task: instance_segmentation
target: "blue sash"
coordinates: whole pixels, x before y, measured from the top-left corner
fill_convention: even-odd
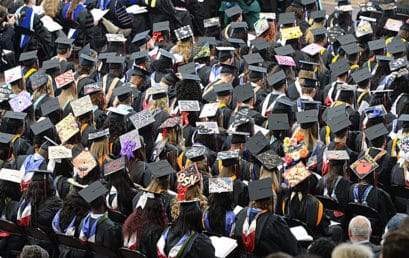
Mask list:
[[[19,25],[22,27],[31,31],[33,31],[34,15],[33,8],[25,6],[22,6],[15,12],[19,15],[22,9],[22,8],[26,7],[26,12],[23,19],[22,20],[20,25],[18,22],[17,20],[17,25]],[[27,44],[30,36],[22,34],[24,35],[21,35],[20,48],[24,48]]]
[[[354,196],[354,202],[356,203],[360,203],[366,206],[367,206],[367,201],[366,201],[370,191],[372,190],[373,186],[371,185],[368,186],[365,190],[363,194],[362,198],[359,198],[359,191],[358,184],[355,184],[353,192]]]

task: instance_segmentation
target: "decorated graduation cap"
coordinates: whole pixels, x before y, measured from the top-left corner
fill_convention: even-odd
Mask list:
[[[203,42],[199,43],[195,43],[193,46],[192,54],[193,58],[193,60],[196,60],[202,58],[206,58],[210,57],[210,43],[208,42]]]
[[[114,174],[123,170],[126,168],[125,163],[125,158],[123,157],[120,158],[115,160],[113,160],[109,162],[104,165],[104,176],[108,176]]]
[[[256,31],[256,36],[259,36],[263,34],[269,30],[270,28],[270,26],[268,20],[266,18],[262,18],[258,20],[254,23],[255,33]]]
[[[271,178],[264,178],[266,179],[261,179],[249,182],[248,186],[249,196],[250,201],[255,201],[264,199],[269,198],[270,198],[275,195],[274,194],[272,187],[273,182]]]
[[[286,56],[276,55],[274,56],[276,60],[278,65],[282,66],[295,67],[296,65],[295,60],[290,56]]]
[[[140,129],[149,125],[155,122],[155,120],[151,114],[150,113],[148,109],[145,109],[129,117],[130,120],[133,125],[136,129]]]
[[[106,35],[105,33],[108,43],[113,44],[117,44],[121,45],[125,43],[127,40],[127,38],[122,34],[115,34],[107,33]]]
[[[57,132],[62,143],[64,143],[70,139],[76,134],[79,132],[78,124],[76,123],[75,118],[71,113],[68,115],[62,120],[58,123],[56,125]]]
[[[237,5],[232,6],[234,7],[229,8],[224,11],[227,17],[231,18],[230,19],[234,20],[235,16],[237,16],[241,14],[242,12],[242,10],[239,5],[235,4]]]
[[[129,86],[119,86],[121,87],[116,87],[113,91],[113,95],[117,97],[120,102],[122,102],[126,100],[130,97],[132,96],[132,88]]]
[[[72,159],[72,163],[74,168],[74,172],[77,173],[80,178],[84,178],[86,176],[97,166],[97,162],[94,156],[87,149],[82,151],[76,156]]]
[[[31,85],[33,90],[35,90],[45,85],[48,81],[48,76],[45,72],[41,71],[37,71],[39,72],[36,72],[30,76]]]
[[[109,69],[122,69],[123,67],[124,62],[125,64],[125,59],[127,59],[123,56],[112,56],[107,59],[107,63],[109,64]]]
[[[25,65],[30,65],[36,61],[38,57],[37,56],[37,50],[33,50],[35,51],[30,51],[21,53],[19,58],[19,62],[21,62]]]
[[[233,94],[236,98],[238,102],[244,102],[254,97],[254,92],[251,84],[246,84],[237,86],[233,91]]]
[[[149,30],[138,33],[134,36],[131,43],[138,47],[141,46],[147,42],[152,38],[149,36],[150,30]]]
[[[178,125],[179,125],[179,123],[181,119],[181,117],[171,117],[167,119],[159,126],[158,130],[159,129],[172,128]]]
[[[217,156],[217,160],[221,160],[222,164],[225,167],[229,167],[239,163],[239,150],[235,150],[233,151],[226,151],[218,152]]]
[[[209,193],[211,194],[220,193],[233,192],[233,181],[231,177],[221,177],[217,178],[209,178]]]
[[[60,68],[60,63],[58,59],[50,59],[48,60],[43,62],[42,67],[45,71],[47,71],[55,69]]]
[[[344,30],[337,24],[333,26],[328,28],[327,30],[327,34],[329,42],[334,43],[336,42],[338,37],[344,35]]]
[[[369,175],[376,170],[379,166],[373,159],[370,155],[364,155],[364,156],[353,163],[350,167],[359,179],[363,179]]]
[[[147,95],[151,95],[153,100],[155,100],[163,98],[167,96],[167,89],[164,87],[158,86],[160,87],[150,87],[147,91]]]
[[[147,164],[147,167],[152,174],[154,178],[159,178],[173,174],[176,172],[167,160],[161,160],[156,162]]]
[[[32,103],[30,97],[28,93],[24,91],[22,91],[15,97],[9,100],[10,107],[11,107],[14,112],[22,112],[32,105]]]
[[[217,96],[227,96],[231,94],[233,90],[233,87],[231,83],[221,83],[223,84],[218,84],[214,86],[214,90]]]
[[[345,114],[341,114],[334,117],[328,117],[327,121],[327,125],[330,127],[331,131],[331,132],[336,133],[341,131],[351,126],[351,123],[347,116]]]
[[[407,66],[408,62],[407,58],[408,57],[404,56],[403,57],[395,59],[391,61],[390,60],[389,67],[390,71],[395,71],[399,69],[404,68]]]
[[[288,114],[284,113],[273,113],[268,115],[268,129],[272,131],[289,130],[290,128],[288,117]]]
[[[248,123],[251,121],[249,115],[249,109],[247,108],[243,108],[239,110],[234,117],[234,119],[231,125],[232,128],[237,128],[237,127]]]
[[[84,86],[84,94],[87,95],[102,91],[102,85],[99,83],[91,83]]]
[[[9,69],[5,71],[4,72],[4,78],[6,83],[12,83],[19,80],[23,78],[22,67],[20,66],[16,66],[16,67]]]
[[[202,160],[206,158],[207,152],[207,151],[206,147],[202,146],[192,146],[185,151],[185,157],[193,162],[197,162]]]
[[[314,21],[319,22],[325,19],[326,17],[326,11],[324,10],[319,10],[311,12],[310,16]]]
[[[208,135],[219,134],[219,129],[217,123],[218,122],[196,122],[196,127],[198,135],[199,134],[204,134]]]
[[[369,81],[372,76],[370,72],[369,72],[367,68],[362,68],[364,69],[361,69],[354,71],[351,75],[355,83],[359,85],[360,86],[365,86],[367,85]]]
[[[61,159],[71,159],[72,157],[72,149],[68,148],[64,146],[49,146],[48,149],[48,157],[50,160]]]
[[[346,74],[349,71],[350,67],[348,63],[344,58],[339,58],[335,63],[331,64],[330,65],[331,74],[338,77],[339,76]]]
[[[70,84],[75,81],[74,74],[72,70],[70,70],[66,72],[56,77],[55,76],[55,81],[58,89],[62,88],[63,89],[68,87],[72,85]]]
[[[365,134],[370,141],[372,141],[380,137],[383,137],[389,133],[389,132],[383,123],[379,123],[364,130]]]
[[[20,184],[24,176],[24,170],[15,170],[11,169],[3,168],[0,171],[0,180],[2,181],[6,181],[18,184]]]
[[[285,40],[288,40],[297,39],[303,36],[303,34],[300,27],[299,26],[295,26],[293,27],[285,28],[281,28],[280,30],[281,38]]]
[[[198,100],[179,100],[178,103],[179,108],[181,112],[196,112],[200,111],[200,105]]]
[[[285,83],[286,77],[285,72],[281,70],[271,75],[267,78],[268,86],[275,88],[278,86],[280,86]]]
[[[193,37],[193,32],[190,26],[191,25],[188,25],[184,26],[175,30],[174,31],[174,32],[176,36],[178,41],[181,41],[186,40],[192,37]]]
[[[330,165],[334,166],[343,165],[344,165],[346,161],[350,160],[350,157],[347,151],[345,150],[326,150],[326,156],[329,161]]]
[[[30,128],[34,135],[36,135],[36,136],[41,134],[54,127],[50,119],[48,118],[46,118],[39,121],[38,121],[30,126]]]
[[[79,195],[89,204],[90,204],[99,198],[105,197],[105,196],[109,191],[100,181],[96,181],[94,182],[78,192]]]
[[[245,146],[249,150],[251,154],[255,156],[257,155],[268,147],[268,142],[266,138],[261,132],[257,132],[254,136],[248,139]]]
[[[193,186],[200,182],[202,178],[200,173],[195,162],[187,167],[183,168],[183,169],[176,173],[177,177],[178,189],[178,200],[184,200],[184,193],[187,189],[188,188]]]
[[[120,136],[119,139],[121,147],[121,151],[120,152],[121,156],[125,156],[126,155],[129,159],[134,158],[134,154],[132,152],[142,147],[140,137],[138,130],[139,129],[134,129]]]
[[[88,135],[88,140],[95,142],[106,139],[108,138],[110,133],[109,132],[109,128],[107,128],[107,129],[95,132]]]
[[[401,20],[391,19],[393,18],[388,18],[384,26],[384,30],[385,29],[390,31],[399,32],[401,25],[402,27],[403,22]]]
[[[367,21],[363,20],[361,20],[358,25],[355,31],[355,33],[356,37],[360,38],[367,35],[372,35],[373,31],[371,24]]]
[[[268,151],[261,153],[256,156],[257,160],[268,170],[275,170],[273,169],[278,168],[281,166],[285,164],[284,160],[272,150],[268,150]]]
[[[219,27],[220,27],[220,21],[219,17],[211,17],[213,18],[204,19],[203,22],[204,28]]]
[[[304,181],[305,180],[311,175],[311,173],[305,166],[301,160],[300,162],[288,169],[283,175],[284,179],[287,181],[290,188],[293,188]]]
[[[292,25],[296,21],[295,17],[295,13],[293,12],[284,12],[279,14],[279,24],[286,25]]]
[[[313,110],[308,110],[301,112],[297,112],[296,115],[297,120],[301,127],[301,128],[306,129],[311,128],[317,121],[318,123],[318,110],[317,110],[311,109]]]
[[[323,48],[322,46],[318,44],[313,43],[311,44],[310,44],[301,49],[301,51],[307,54],[312,57],[320,53],[320,52]]]
[[[70,102],[71,106],[73,112],[75,117],[79,117],[89,112],[93,111],[93,105],[91,99],[89,95],[87,95],[83,97],[74,101]]]
[[[72,46],[73,41],[74,43],[74,39],[72,39],[65,37],[58,37],[55,41],[56,44],[57,42],[57,49],[70,49]]]

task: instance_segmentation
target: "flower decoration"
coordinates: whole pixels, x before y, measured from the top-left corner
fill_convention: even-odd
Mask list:
[[[285,153],[285,155],[284,159],[288,167],[293,165],[301,159],[303,159],[308,158],[309,154],[309,152],[304,143],[303,144],[304,137],[302,133],[297,133],[291,138],[286,137],[283,142],[283,149]]]

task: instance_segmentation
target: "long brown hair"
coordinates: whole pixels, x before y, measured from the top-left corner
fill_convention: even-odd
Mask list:
[[[68,15],[72,15],[71,14],[76,8],[80,2],[80,0],[72,0],[70,4],[70,6],[67,12]]]

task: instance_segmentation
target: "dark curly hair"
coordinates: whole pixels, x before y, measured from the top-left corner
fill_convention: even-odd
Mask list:
[[[109,190],[113,185],[117,190],[118,207],[120,212],[128,216],[133,211],[132,203],[132,199],[136,191],[136,190],[127,172],[123,171],[119,171],[121,172],[114,173],[108,176],[107,179],[108,182],[107,187]]]
[[[234,207],[233,200],[233,194],[228,192],[225,193],[210,194],[208,201],[209,206],[208,211],[209,224],[213,232],[211,233],[216,233],[221,235],[225,235],[225,220],[224,218],[227,211],[232,211]]]
[[[89,205],[87,204],[85,200],[76,194],[70,193],[65,199],[61,211],[59,225],[60,223],[61,228],[67,228],[74,216],[76,216],[75,227],[78,228],[82,220],[88,213],[90,209]]]

